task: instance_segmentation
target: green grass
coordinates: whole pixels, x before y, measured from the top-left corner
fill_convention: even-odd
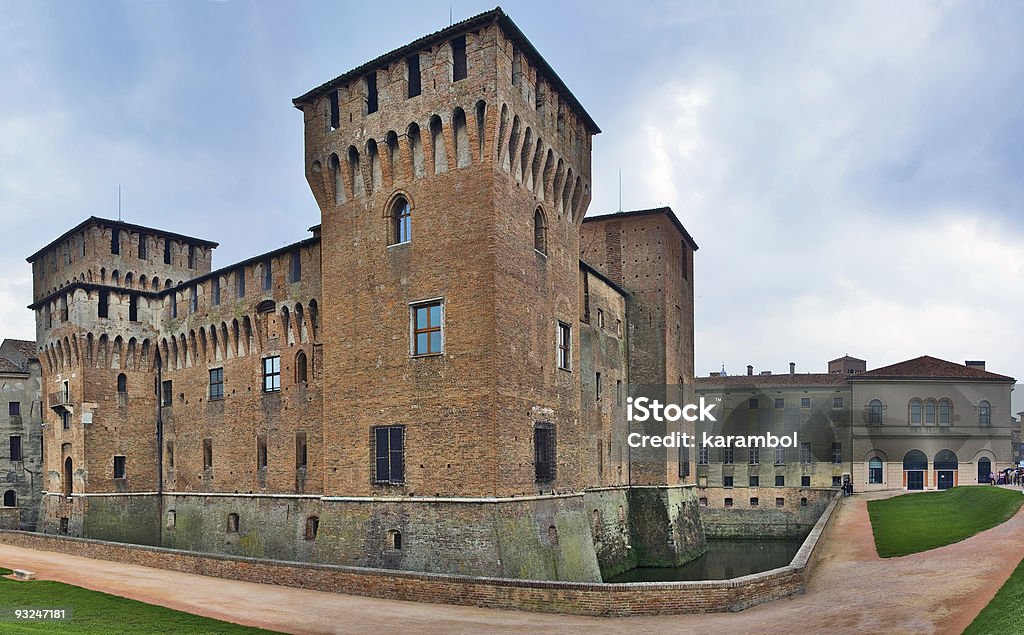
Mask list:
[[[271,632],[212,619],[53,581],[17,581],[0,577],[0,609],[7,613],[14,608],[71,608],[73,617],[67,622],[26,622],[0,621],[0,633],[154,633],[181,633],[254,634]],[[10,569],[0,569],[0,575],[11,574]]]
[[[1014,515],[1024,502],[1024,497],[1019,490],[980,486],[953,488],[945,491],[909,494],[881,500],[871,501],[867,504],[877,551],[882,558],[900,556],[925,551],[963,540],[1006,521]]]
[[[964,632],[965,635],[982,635],[1024,632],[1024,561],[1022,561],[990,602],[979,614]]]

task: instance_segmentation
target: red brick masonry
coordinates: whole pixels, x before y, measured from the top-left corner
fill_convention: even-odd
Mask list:
[[[829,532],[832,515],[842,498],[836,497],[824,512],[790,565],[770,571],[725,581],[636,583],[614,584],[550,582],[446,575],[254,559],[16,531],[0,531],[0,542],[17,546],[216,577],[356,595],[411,601],[509,609],[605,616],[623,616],[736,611],[802,592],[815,564],[816,545]]]

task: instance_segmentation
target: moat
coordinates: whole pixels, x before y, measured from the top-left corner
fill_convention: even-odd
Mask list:
[[[638,567],[612,577],[605,581],[609,583],[683,581],[696,581],[729,579],[770,570],[788,565],[799,550],[805,536],[790,538],[743,539],[725,538],[711,538],[707,540],[708,550],[704,555],[679,567]]]

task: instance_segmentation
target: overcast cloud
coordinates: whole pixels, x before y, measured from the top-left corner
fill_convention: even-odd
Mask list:
[[[571,3],[507,2],[503,6],[605,130],[595,139],[592,214],[617,210],[619,169],[625,210],[670,204],[701,246],[696,258],[696,372],[743,372],[748,362],[758,369],[823,371],[827,360],[846,353],[867,359],[871,368],[926,354],[956,361],[984,358],[992,371],[1024,377],[1024,350],[1016,323],[1024,312],[1024,225],[1021,159],[1024,146],[1024,5],[1017,3]],[[124,219],[219,241],[216,267],[301,239],[319,215],[303,177],[301,116],[289,99],[388,50],[447,25],[450,5],[456,21],[494,6],[475,2],[340,3],[202,2],[0,3],[0,218],[6,240],[0,256],[0,336],[33,338],[30,270],[23,258],[89,215],[117,217],[117,183],[122,183]]]

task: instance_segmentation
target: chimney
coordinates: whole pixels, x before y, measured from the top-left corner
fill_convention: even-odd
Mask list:
[[[747,374],[748,376],[752,376],[753,374],[753,370],[754,370],[752,365],[748,365],[747,368]]]
[[[790,374],[793,375],[795,374],[795,366],[796,366],[795,362],[790,362],[789,367],[790,365]]]
[[[965,363],[966,367],[975,368],[981,370],[986,370],[986,362],[983,360],[966,360]]]

